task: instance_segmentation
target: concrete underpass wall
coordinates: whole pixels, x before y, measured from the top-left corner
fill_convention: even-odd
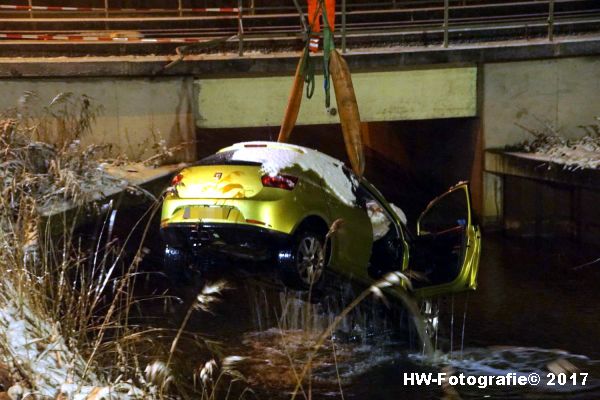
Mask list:
[[[594,124],[596,116],[600,116],[600,57],[582,57],[547,60],[489,64],[483,65],[483,119],[486,148],[494,148],[516,143],[532,137],[514,124],[518,124],[528,127],[539,128],[544,121],[558,127],[566,137],[575,137],[582,134],[577,125]]]
[[[93,104],[102,106],[101,112],[92,128],[93,134],[82,138],[82,144],[112,144],[114,155],[124,154],[132,160],[144,160],[155,154],[154,146],[163,138],[170,147],[186,142],[192,142],[195,138],[193,103],[192,79],[184,77],[159,79],[127,78],[120,79],[108,78],[40,79],[16,79],[0,80],[0,110],[16,107],[22,94],[27,91],[35,92],[39,98],[34,104],[36,109],[47,106],[56,95],[62,92],[71,92],[77,95],[84,94],[91,97]],[[174,161],[192,160],[195,156],[195,146],[191,144],[175,155]]]
[[[558,127],[566,137],[575,137],[583,132],[576,126],[596,123],[594,117],[600,114],[600,57],[578,57],[531,61],[482,64],[478,66],[436,68],[424,66],[418,69],[353,74],[362,120],[368,122],[365,141],[370,150],[376,151],[405,172],[428,183],[437,190],[453,178],[470,179],[474,196],[474,204],[485,225],[499,223],[505,208],[503,178],[482,172],[484,149],[512,145],[532,137],[516,124],[536,129],[547,123]],[[195,81],[198,92],[198,139],[201,144],[200,152],[229,137],[233,140],[275,139],[292,81],[291,76],[280,77],[204,79]],[[311,101],[304,100],[297,125],[331,124],[316,128],[295,128],[310,139],[308,144],[335,155],[332,136],[339,135],[338,117],[325,114],[323,107],[321,77],[317,77],[315,96]],[[436,172],[444,177],[438,183],[432,182]],[[296,133],[292,140],[298,144],[303,141]],[[242,96],[223,95],[223,93],[243,93]],[[524,194],[523,201],[537,201]],[[557,204],[568,204],[567,200],[559,198]],[[544,209],[557,215],[549,204]],[[228,118],[233,109],[237,118]],[[449,171],[457,172],[451,177],[447,177]],[[334,130],[335,134],[327,134],[326,130]],[[462,160],[452,157],[463,154]],[[552,195],[542,197],[551,201]],[[555,226],[566,226],[560,221]],[[516,190],[524,190],[522,185]]]
[[[451,118],[430,120],[382,122],[368,123],[363,132],[363,139],[367,153],[366,177],[372,182],[390,199],[403,207],[410,221],[415,221],[430,201],[458,182],[467,180],[471,182],[474,211],[479,212],[480,189],[476,183],[480,179],[477,159],[479,152],[477,148],[480,133],[478,118]]]
[[[584,133],[578,126],[596,124],[595,116],[600,116],[600,57],[580,57],[546,60],[485,64],[482,68],[482,120],[485,148],[496,148],[516,144],[532,137],[515,124],[536,129],[541,128],[545,122],[557,127],[563,135],[569,138],[580,136]],[[543,189],[544,185],[516,183],[506,190],[502,185],[515,179],[507,181],[496,175],[484,173],[484,220],[489,223],[499,222],[505,209],[511,219],[518,218],[526,218],[528,214],[524,212],[515,217],[515,206],[519,210],[528,210],[525,204],[518,205],[514,193],[507,197],[503,194],[515,190],[520,193],[519,202],[532,202],[530,209],[545,209],[547,215],[539,216],[539,212],[529,214],[545,218],[554,215],[567,218],[571,208],[581,208],[583,214],[590,207],[577,205],[570,198],[571,194],[569,190],[557,191],[551,188]],[[553,191],[550,195],[540,194],[540,190]],[[553,204],[562,205],[559,213]],[[504,198],[512,204],[503,204]],[[585,214],[578,217],[586,219]]]

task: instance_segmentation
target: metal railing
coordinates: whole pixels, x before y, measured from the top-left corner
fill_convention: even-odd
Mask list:
[[[363,42],[370,37],[377,41],[387,36],[401,39],[410,35],[427,37],[429,46],[434,39],[443,48],[450,47],[454,36],[461,38],[467,35],[496,29],[504,35],[513,28],[535,31],[537,36],[543,28],[546,40],[553,41],[558,29],[566,24],[596,24],[600,32],[600,2],[585,0],[548,0],[490,1],[471,5],[461,0],[453,0],[365,2],[359,3],[342,0],[338,4],[341,26],[338,37],[343,52],[347,52],[351,42]],[[237,0],[236,7],[197,8],[185,6],[184,0],[177,0],[177,8],[148,9],[112,8],[109,0],[103,0],[103,7],[48,6],[39,4],[44,0],[27,0],[27,5],[2,5],[0,0],[0,21],[11,21],[1,17],[28,14],[30,19],[42,19],[47,22],[58,15],[63,22],[67,18],[86,16],[86,20],[121,21],[130,18],[142,23],[146,19],[150,20],[158,15],[175,15],[179,18],[165,19],[165,26],[180,19],[197,19],[199,24],[207,24],[201,29],[176,29],[152,30],[152,34],[186,37],[196,34],[198,41],[223,37],[231,29],[214,23],[216,19],[236,20],[237,51],[240,56],[244,55],[247,40],[255,42],[260,40],[271,41],[275,38],[302,40],[302,26],[289,20],[298,15],[295,6],[256,6],[255,0]],[[14,38],[0,26],[0,38]],[[35,40],[35,35],[31,34],[23,38]],[[71,39],[77,40],[76,35],[70,34]],[[47,34],[44,40],[53,40]],[[250,25],[245,27],[246,19]]]

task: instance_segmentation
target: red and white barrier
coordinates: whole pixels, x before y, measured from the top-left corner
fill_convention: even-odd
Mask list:
[[[183,9],[184,13],[185,11],[196,12],[206,12],[225,13],[236,13],[240,11],[240,9],[238,8],[226,8],[220,7],[222,8],[195,8]]]
[[[241,10],[238,8],[228,8],[224,7],[208,8],[191,8],[175,9],[171,8],[167,9],[153,8],[146,9],[130,8],[109,8],[109,9],[89,7],[48,6],[11,5],[0,5],[0,10],[34,11],[54,11],[85,12],[167,12],[188,12],[211,13],[236,13]]]
[[[44,41],[57,41],[80,42],[123,42],[146,43],[192,43],[207,42],[212,39],[200,38],[155,38],[133,37],[92,36],[74,35],[59,35],[37,34],[0,33],[0,40],[21,40]]]
[[[84,7],[73,7],[51,6],[39,6],[17,5],[0,5],[0,10],[8,10],[31,11],[77,11],[103,11],[105,10],[100,8]]]

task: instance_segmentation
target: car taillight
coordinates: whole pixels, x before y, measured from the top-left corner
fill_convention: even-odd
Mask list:
[[[171,184],[172,187],[176,187],[179,183],[180,184],[183,179],[183,174],[179,173],[181,174],[178,174],[172,179]]]
[[[277,175],[273,176],[269,175],[264,175],[261,179],[263,186],[288,190],[293,190],[299,178],[293,176],[287,175]]]

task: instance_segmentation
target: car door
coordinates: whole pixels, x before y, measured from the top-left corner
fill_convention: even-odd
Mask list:
[[[410,251],[409,269],[415,272],[413,282],[416,294],[420,297],[427,297],[460,292],[475,289],[477,284],[477,275],[481,243],[481,237],[479,228],[473,221],[470,192],[467,182],[460,182],[442,195],[431,201],[419,218],[417,224],[417,238],[413,241]]]
[[[357,197],[353,206],[340,201],[339,196],[331,195],[327,197],[330,210],[330,214],[333,221],[339,220],[341,222],[331,237],[333,246],[332,267],[342,274],[357,280],[367,282],[368,278],[367,267],[371,253],[373,239],[373,235],[369,218],[364,209],[359,206]],[[347,174],[351,175],[352,171],[344,170]]]

